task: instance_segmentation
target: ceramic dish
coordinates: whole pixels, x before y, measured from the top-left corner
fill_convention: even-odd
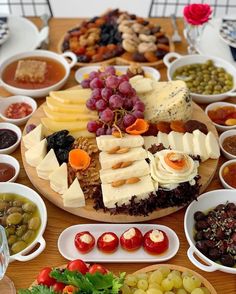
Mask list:
[[[97,71],[102,68],[100,67],[102,66],[85,66],[87,67],[83,67],[77,70],[75,74],[75,78],[78,83],[81,83],[82,80],[86,78],[87,75],[89,75],[89,73],[93,71]],[[158,70],[151,67],[146,66],[142,66],[146,76],[151,77],[155,80],[158,81],[160,80],[160,73]],[[126,73],[129,67],[130,66],[114,66],[117,72],[117,73],[124,74]]]
[[[6,182],[15,182],[19,174],[20,170],[20,165],[18,161],[18,160],[13,157],[9,155],[4,154],[0,154],[0,163],[5,163],[9,164],[14,167],[15,171],[15,175],[9,180]]]
[[[222,133],[219,138],[219,144],[222,152],[224,156],[228,159],[236,159],[236,155],[234,155],[226,151],[223,147],[223,143],[226,138],[232,136],[236,136],[236,129],[234,130],[229,130]]]
[[[10,31],[7,23],[7,18],[0,18],[0,45],[1,45],[7,41],[7,39],[8,39],[10,35]]]
[[[26,186],[20,184],[14,183],[0,183],[0,189],[1,193],[12,193],[20,195],[30,200],[36,204],[39,210],[41,221],[41,225],[39,229],[37,237],[35,239],[30,245],[20,252],[16,254],[10,256],[10,262],[15,261],[13,260],[22,261],[28,261],[34,258],[35,258],[45,249],[46,243],[42,235],[43,235],[44,232],[46,227],[47,219],[47,212],[46,207],[40,195],[30,188]],[[32,250],[37,244],[39,244],[38,248],[33,252],[31,252]]]
[[[236,48],[236,19],[222,19],[222,22],[219,30],[219,34],[220,38],[230,46]]]
[[[219,172],[219,177],[221,182],[225,189],[230,189],[235,190],[235,202],[236,200],[236,189],[228,184],[224,179],[222,174],[224,169],[224,168],[233,163],[236,164],[236,159],[231,159],[233,160],[230,160],[226,162],[220,167]]]
[[[0,75],[0,85],[4,87],[8,91],[14,94],[19,95],[23,95],[32,97],[36,98],[41,97],[48,95],[50,91],[54,91],[60,89],[64,85],[68,78],[70,73],[71,68],[77,63],[76,55],[71,52],[66,52],[60,55],[56,53],[44,50],[35,50],[27,52],[17,54],[11,57],[6,60],[1,64]],[[51,86],[39,89],[24,89],[15,87],[10,85],[3,81],[2,76],[5,68],[10,64],[15,61],[17,61],[23,58],[27,58],[30,57],[36,57],[49,58],[54,60],[58,62],[63,66],[65,70],[65,74],[63,78],[58,82]],[[71,63],[68,63],[67,58],[71,58]]]
[[[226,106],[234,106],[236,110],[236,105],[232,103],[224,102],[215,102],[210,104],[205,108],[205,112],[208,116],[208,111],[211,110],[215,109],[219,107]],[[214,124],[218,131],[223,132],[229,130],[236,129],[236,125],[230,126],[222,125],[215,123],[212,121],[213,125]]]
[[[193,93],[190,94],[195,102],[207,104],[225,99],[228,97],[236,97],[236,92],[232,92],[235,90],[236,86],[236,68],[232,65],[226,61],[222,59],[216,57],[204,55],[188,55],[184,56],[173,52],[174,53],[169,53],[164,57],[163,61],[164,63],[167,67],[167,74],[168,80],[172,80],[172,77],[177,68],[190,64],[199,63],[203,63],[210,59],[211,60],[213,61],[216,66],[224,68],[227,72],[233,76],[234,85],[233,86],[232,90],[229,91],[221,94],[210,95],[206,95]],[[171,61],[174,57],[176,59],[175,60],[171,62]]]
[[[16,133],[17,137],[17,139],[16,143],[7,148],[1,149],[0,150],[0,154],[10,154],[14,152],[16,150],[20,143],[22,137],[22,133],[19,127],[11,123],[0,123],[0,129],[7,129],[11,130]]]
[[[207,272],[213,272],[219,270],[228,273],[236,274],[236,268],[227,267],[217,263],[211,260],[203,254],[196,248],[194,238],[194,231],[195,221],[193,216],[195,212],[200,211],[208,211],[214,208],[220,204],[225,204],[227,201],[236,203],[236,191],[230,190],[225,190],[221,189],[223,190],[218,190],[212,191],[205,193],[198,197],[198,201],[193,201],[188,207],[185,214],[184,221],[184,229],[186,237],[190,247],[187,252],[188,257],[193,264],[200,269]],[[195,254],[200,260],[200,261],[196,259]],[[206,265],[201,262],[202,260]]]
[[[0,117],[5,121],[20,126],[26,123],[27,121],[33,114],[37,108],[37,104],[34,99],[31,98],[27,96],[23,96],[17,95],[19,96],[13,96],[6,98],[1,98],[0,101]],[[28,116],[21,118],[18,119],[14,119],[6,117],[5,112],[6,110],[11,104],[16,103],[21,103],[23,102],[31,106],[32,110],[32,111]]]
[[[175,256],[179,248],[179,240],[175,232],[166,226],[151,224],[116,224],[115,226],[111,224],[96,224],[96,226],[93,224],[86,224],[82,225],[78,225],[72,226],[63,231],[59,237],[58,242],[58,248],[62,256],[69,260],[72,260],[80,258],[87,262],[105,262],[109,263],[114,262],[121,263],[127,263],[134,262],[132,263],[145,262],[162,262],[170,259]],[[108,254],[100,252],[95,246],[93,250],[86,254],[82,254],[75,248],[74,241],[75,235],[79,232],[88,231],[95,237],[96,241],[100,235],[105,232],[114,232],[119,238],[123,232],[131,227],[135,227],[139,229],[143,234],[152,229],[158,229],[162,230],[166,233],[169,240],[169,249],[165,252],[159,255],[151,255],[147,253],[141,248],[134,252],[129,252],[124,250],[119,246],[117,251],[111,254]]]

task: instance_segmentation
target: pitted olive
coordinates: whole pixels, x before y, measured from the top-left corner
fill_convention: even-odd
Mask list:
[[[33,230],[29,230],[22,236],[22,240],[28,243],[32,241],[33,240],[35,236],[35,232]]]
[[[17,227],[16,231],[16,235],[19,237],[21,237],[27,230],[27,225],[22,225],[18,227]]]
[[[13,213],[7,216],[7,217],[6,221],[8,225],[16,225],[20,223],[21,222],[23,217],[22,214],[21,214],[17,212],[16,212],[14,213]]]
[[[38,217],[34,217],[32,218],[31,218],[28,224],[29,229],[36,230],[39,228],[40,224],[40,218]]]
[[[36,205],[32,203],[25,203],[22,207],[25,212],[34,212],[36,209]]]
[[[14,235],[10,235],[8,238],[8,245],[11,246],[17,241],[17,237]]]
[[[14,254],[15,254],[25,249],[27,246],[26,242],[25,242],[21,240],[22,241],[18,241],[13,244],[11,248],[11,249],[13,253]]]

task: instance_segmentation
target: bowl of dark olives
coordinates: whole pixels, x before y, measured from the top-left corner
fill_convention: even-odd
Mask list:
[[[186,237],[190,246],[187,252],[188,257],[192,263],[203,271],[212,272],[217,270],[228,273],[236,274],[236,191],[224,189],[225,190],[216,190],[205,193],[200,196],[197,201],[192,202],[188,207],[185,214],[184,223],[184,228]]]
[[[189,55],[183,56],[174,52],[166,54],[163,60],[168,69],[167,72],[167,76],[169,80],[183,80],[189,89],[192,98],[195,102],[208,104],[209,103],[220,101],[229,97],[236,97],[236,68],[228,62],[220,58],[216,57],[201,55]]]
[[[4,228],[6,233],[10,256],[10,262],[15,260],[22,261],[27,261],[36,257],[45,249],[46,243],[42,235],[45,231],[47,220],[47,212],[46,207],[41,197],[33,190],[26,186],[20,184],[8,182],[2,183],[0,185],[0,223]]]

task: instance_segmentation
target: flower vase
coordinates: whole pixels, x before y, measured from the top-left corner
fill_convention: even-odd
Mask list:
[[[198,50],[197,50],[199,42],[205,26],[205,24],[199,25],[192,25],[186,22],[185,25],[185,36],[189,45],[188,48],[188,53],[190,54],[194,54],[198,53]]]

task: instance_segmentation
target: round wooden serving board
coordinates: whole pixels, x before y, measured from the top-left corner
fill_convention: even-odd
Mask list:
[[[105,213],[101,210],[96,211],[93,207],[94,204],[92,199],[86,200],[86,206],[79,208],[68,208],[64,207],[62,199],[60,195],[52,190],[50,187],[49,181],[41,179],[37,176],[37,173],[35,168],[28,165],[25,159],[25,153],[26,149],[24,146],[23,141],[21,144],[21,151],[23,164],[26,172],[30,180],[37,190],[46,198],[54,204],[62,209],[67,211],[75,215],[94,220],[101,222],[121,223],[125,223],[140,222],[151,220],[165,216],[173,213],[181,209],[183,207],[170,207],[162,209],[157,210],[147,216],[132,216],[125,214],[110,215],[109,211]],[[201,163],[199,169],[199,173],[201,177],[200,183],[201,187],[200,194],[204,191],[212,180],[218,164],[218,160],[209,159],[203,163]],[[206,124],[209,130],[212,131],[218,138],[218,133],[208,117],[202,109],[197,105],[193,102],[193,119],[196,119]],[[38,125],[40,122],[40,118],[45,117],[42,104],[36,111],[30,119],[27,124],[33,124]]]

